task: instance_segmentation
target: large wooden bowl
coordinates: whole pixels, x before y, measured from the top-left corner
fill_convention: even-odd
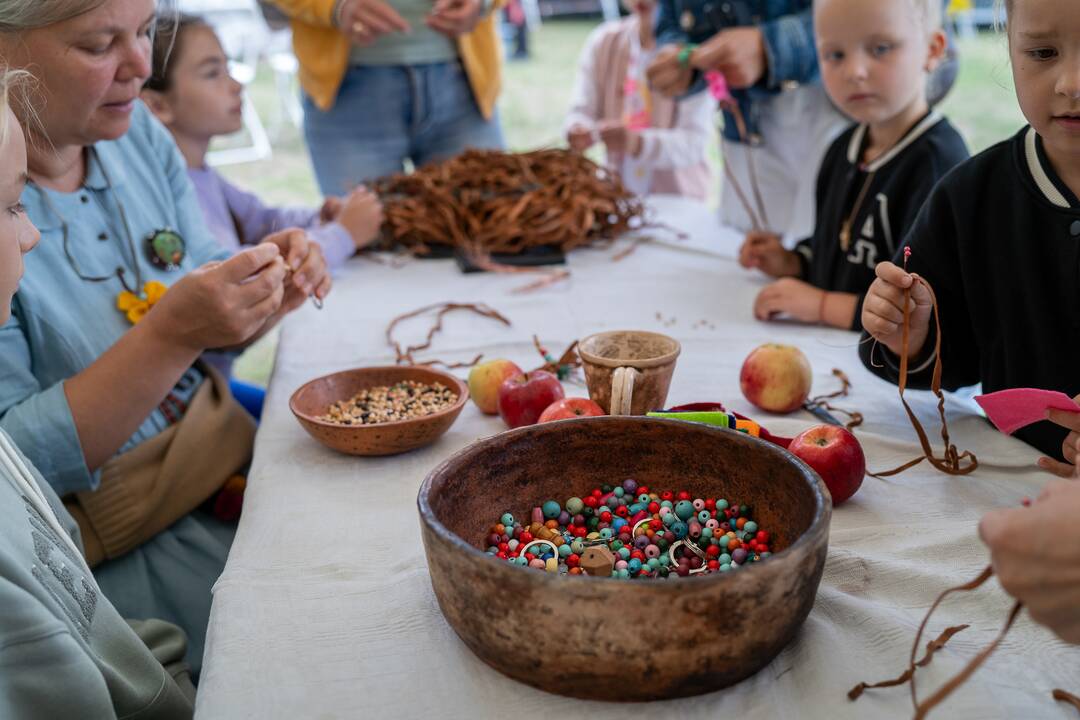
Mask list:
[[[452,426],[468,400],[468,389],[464,382],[449,373],[426,367],[387,366],[355,369],[320,377],[305,384],[294,393],[290,400],[290,408],[300,423],[311,436],[329,448],[351,455],[376,456],[404,453],[433,443]],[[454,391],[458,397],[454,405],[437,413],[413,419],[372,425],[343,426],[321,420],[333,403],[351,398],[363,389],[390,385],[409,380],[430,384],[438,382]]]
[[[431,581],[442,612],[463,642],[486,663],[512,678],[550,692],[587,699],[641,701],[690,696],[733,685],[763,668],[790,642],[811,609],[825,564],[832,504],[825,485],[809,467],[782,449],[738,432],[679,421],[633,417],[604,417],[570,420],[518,429],[478,442],[447,460],[427,477],[417,499]],[[504,511],[521,517],[548,498],[562,502],[602,484],[615,484],[630,477],[655,489],[689,490],[694,496],[722,497],[752,506],[755,520],[773,536],[774,556],[729,573],[665,580],[625,580],[552,574],[515,566],[486,554],[480,547],[488,529]]]

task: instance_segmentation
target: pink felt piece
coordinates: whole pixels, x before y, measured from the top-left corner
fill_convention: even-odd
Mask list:
[[[1011,389],[974,397],[975,401],[981,406],[993,424],[1003,433],[1010,434],[1021,428],[1045,419],[1048,410],[1056,409],[1080,414],[1080,406],[1064,393],[1045,390],[1025,389]]]

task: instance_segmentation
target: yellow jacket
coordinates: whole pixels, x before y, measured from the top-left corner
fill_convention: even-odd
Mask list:
[[[333,108],[342,81],[348,68],[351,48],[348,38],[336,27],[334,15],[337,0],[273,0],[292,20],[294,50],[300,64],[300,82],[305,91],[322,110]],[[501,86],[501,51],[495,16],[493,11],[481,19],[474,30],[458,39],[459,53],[477,103],[484,117],[488,119],[492,117]],[[491,7],[498,8],[503,3],[495,2]]]

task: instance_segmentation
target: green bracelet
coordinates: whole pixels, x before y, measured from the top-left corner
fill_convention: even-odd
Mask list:
[[[690,61],[692,53],[699,46],[696,44],[689,44],[682,47],[677,55],[677,59],[680,65],[685,68],[690,66]]]

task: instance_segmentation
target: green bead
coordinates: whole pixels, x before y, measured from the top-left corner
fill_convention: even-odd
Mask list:
[[[659,558],[649,558],[646,563],[650,569],[654,571],[660,568],[661,564]]]
[[[724,499],[719,499],[721,500],[717,500],[716,506],[718,511],[720,511],[728,509],[729,505],[728,501]]]
[[[611,485],[605,484],[601,486],[601,490],[602,494],[607,494],[611,492],[612,492],[613,488]]]
[[[562,511],[561,507],[557,501],[553,500],[548,500],[543,503],[542,510],[544,517],[549,520],[553,519],[557,519]]]
[[[617,570],[618,576],[621,579],[627,579],[631,576],[628,569]]]
[[[617,554],[621,560],[629,560],[631,555],[631,551],[626,547],[622,547],[617,552]]]
[[[613,552],[617,552],[624,548],[624,544],[619,540],[615,540],[610,544],[610,548]]]
[[[761,553],[760,557],[763,559],[770,557],[773,554],[770,552],[763,552],[765,553]]]
[[[615,487],[613,492],[614,492],[615,497],[621,498],[625,495],[625,490],[621,487]]]
[[[712,539],[713,535],[713,530],[707,527],[702,529],[701,534],[701,539],[706,540]]]
[[[732,566],[729,564],[721,564],[719,568],[720,572],[728,572],[732,570]]]
[[[507,527],[513,527],[515,521],[513,515],[509,513],[504,513],[500,519],[501,524]]]
[[[590,532],[594,531],[598,528],[599,524],[599,518],[594,516],[595,517],[590,517],[587,521],[587,527]]]
[[[662,567],[668,567],[670,564],[670,559],[667,553],[661,555],[658,559]]]
[[[685,521],[691,518],[695,512],[692,502],[685,500],[678,502],[675,507],[675,513],[679,519]]]
[[[720,536],[717,543],[721,549],[726,549],[730,542],[730,538],[726,535],[722,535],[724,536]]]
[[[572,515],[576,515],[582,513],[584,506],[583,500],[577,497],[571,497],[566,504],[566,511]]]
[[[620,501],[618,497],[613,495],[609,497],[605,504],[607,507],[613,510],[620,505]]]
[[[749,506],[745,505],[739,505],[739,515],[743,517],[749,516],[751,511]]]
[[[573,553],[580,555],[584,552],[585,548],[583,539],[577,538],[570,543],[570,547]]]
[[[758,527],[757,523],[752,521],[748,521],[744,526],[744,531],[747,533],[752,535],[758,531]]]
[[[721,565],[730,564],[731,562],[731,557],[728,553],[723,553],[718,557],[718,561]]]

